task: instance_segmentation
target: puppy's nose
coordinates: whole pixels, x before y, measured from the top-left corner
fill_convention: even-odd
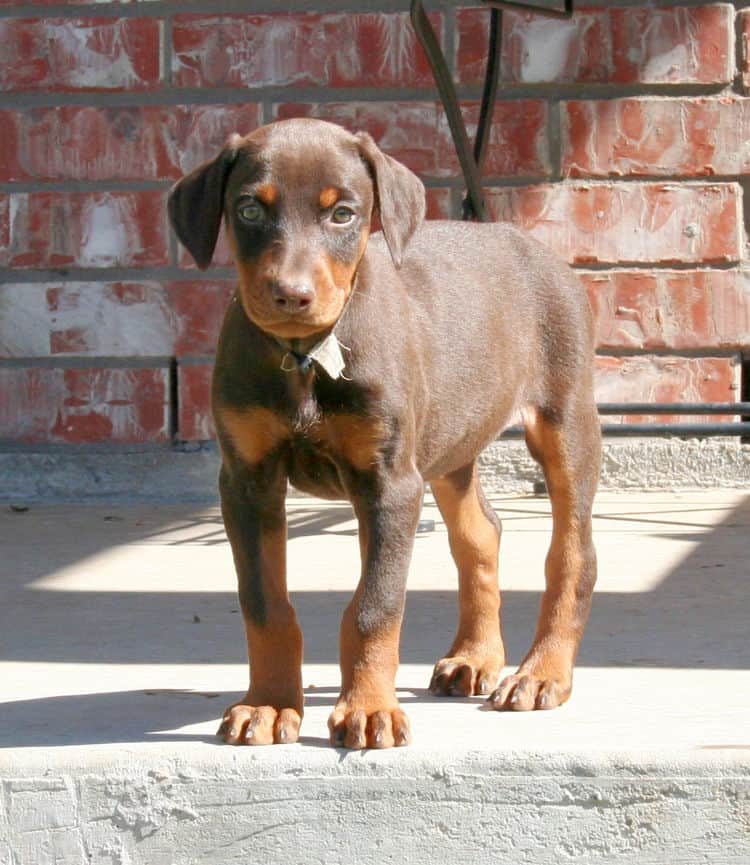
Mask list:
[[[315,296],[315,291],[312,285],[302,282],[287,282],[278,280],[273,282],[271,289],[272,297],[277,308],[291,314],[304,311],[310,306]]]

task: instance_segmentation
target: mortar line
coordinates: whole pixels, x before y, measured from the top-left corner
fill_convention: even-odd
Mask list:
[[[440,98],[435,87],[359,87],[343,88],[322,87],[291,88],[282,84],[256,87],[157,87],[146,90],[116,91],[65,91],[29,90],[0,93],[0,108],[13,109],[48,107],[120,107],[237,104],[268,101],[281,104],[292,102],[327,104],[341,102],[393,103],[436,102]],[[534,84],[506,83],[500,81],[496,99],[508,101],[555,98],[561,101],[612,101],[620,99],[657,97],[686,98],[736,96],[732,91],[733,82],[719,82],[712,84],[650,84],[614,85],[610,83],[580,85],[576,83],[555,82]],[[455,84],[459,101],[472,103],[481,101],[481,83]]]
[[[152,0],[147,4],[120,5],[114,4],[93,6],[82,3],[45,7],[41,13],[39,6],[32,3],[21,3],[0,8],[0,18],[72,19],[79,18],[156,18],[169,15],[186,14],[184,0]],[[294,12],[307,13],[408,13],[409,0],[296,0]],[[188,14],[215,16],[230,14],[267,14],[278,13],[278,2],[274,0],[221,0],[220,4],[206,0],[192,0]],[[609,0],[607,8],[640,8],[644,4],[639,0]],[[653,8],[668,8],[676,6],[672,0],[651,0],[649,6]],[[700,7],[706,5],[707,0],[681,0],[680,7]],[[451,0],[452,5],[461,8],[476,7],[476,0]],[[738,0],[734,8],[741,9],[750,7],[750,0]],[[442,2],[434,5],[444,6]]]
[[[665,185],[696,189],[713,187],[719,185],[726,186],[737,185],[744,187],[748,180],[738,174],[719,174],[710,176],[648,175],[614,176],[564,177],[551,174],[533,175],[489,176],[483,177],[483,186],[490,190],[499,190],[521,188],[543,185],[552,185],[572,188],[604,186],[642,186]],[[167,192],[176,181],[172,177],[157,180],[113,179],[84,180],[76,179],[27,179],[0,183],[0,194],[59,193],[90,193]],[[462,177],[457,174],[449,177],[421,177],[423,184],[429,188],[463,188],[465,184]]]

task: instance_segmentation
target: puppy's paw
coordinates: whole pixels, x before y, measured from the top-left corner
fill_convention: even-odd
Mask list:
[[[387,748],[407,745],[411,742],[410,726],[408,718],[398,705],[374,711],[369,711],[353,702],[339,701],[328,721],[331,744],[335,747],[343,747],[356,750],[367,748]]]
[[[254,706],[240,703],[227,708],[217,733],[227,744],[238,745],[255,745],[288,744],[297,742],[301,721],[301,713],[293,708],[284,708],[278,709],[272,706]]]
[[[571,691],[571,677],[550,678],[528,674],[522,674],[520,670],[517,674],[506,677],[488,699],[487,703],[490,708],[500,711],[523,711],[552,709],[562,705],[569,698]]]
[[[437,696],[455,696],[464,697],[487,694],[496,686],[503,663],[502,658],[495,654],[487,656],[471,654],[443,658],[435,665],[429,687],[430,692]]]

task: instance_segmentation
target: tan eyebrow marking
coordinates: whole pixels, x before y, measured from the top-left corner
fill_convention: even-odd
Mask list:
[[[320,208],[327,209],[333,206],[339,198],[339,190],[335,187],[326,187],[320,192],[319,199]]]
[[[279,193],[278,188],[272,184],[266,184],[257,188],[255,194],[256,198],[269,207],[278,201]]]

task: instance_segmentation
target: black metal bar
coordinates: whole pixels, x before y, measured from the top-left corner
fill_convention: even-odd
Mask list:
[[[744,436],[750,434],[750,423],[742,422],[731,422],[727,423],[692,423],[654,424],[646,423],[602,424],[602,435],[612,437],[677,437],[696,438],[726,436]]]
[[[687,438],[728,437],[745,436],[750,435],[750,422],[731,422],[727,423],[709,423],[643,424],[601,424],[602,435],[606,437],[662,437]],[[524,437],[524,428],[520,426],[514,426],[506,429],[501,435],[500,439],[516,439]]]
[[[539,3],[529,3],[511,0],[480,0],[486,5],[496,8],[501,8],[516,9],[543,15],[561,18],[570,18],[573,13],[573,0],[567,0],[562,4],[563,8],[559,8],[561,4],[551,5],[539,5]]]
[[[480,176],[480,183],[487,143],[491,129],[499,75],[503,25],[502,10],[492,7],[491,14],[489,44],[483,91],[479,118],[474,143],[473,156],[477,171]],[[464,220],[478,219],[478,215],[474,209],[472,200],[468,194],[463,201],[463,209],[462,216]],[[485,219],[487,214],[485,204]]]
[[[656,415],[660,414],[671,415],[743,415],[750,416],[750,402],[741,402],[737,403],[599,403],[598,408],[599,415]]]
[[[411,0],[411,20],[420,43],[426,54],[446,115],[467,189],[463,205],[463,219],[488,220],[481,180],[481,167],[490,128],[496,93],[502,43],[502,8],[521,9],[539,14],[561,18],[569,18],[573,13],[573,0],[565,0],[563,8],[551,5],[554,0],[546,0],[550,5],[540,5],[509,0],[483,0],[491,9],[490,40],[479,122],[474,144],[473,153],[459,107],[454,83],[433,28],[425,12],[422,0]]]
[[[438,90],[440,94],[467,187],[467,195],[476,218],[485,221],[486,214],[479,170],[473,156],[471,146],[461,114],[453,81],[433,28],[424,10],[422,0],[411,0],[411,20],[418,38],[429,61]]]

